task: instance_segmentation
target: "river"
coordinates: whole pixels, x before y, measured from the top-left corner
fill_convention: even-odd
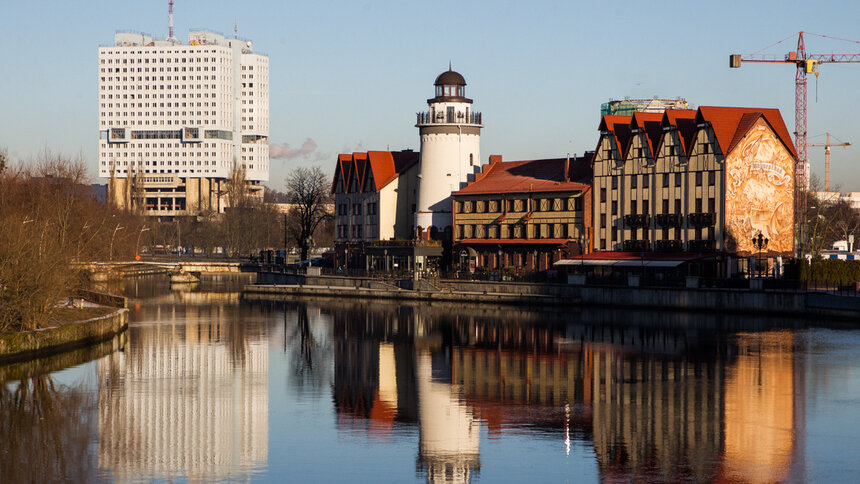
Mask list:
[[[854,480],[860,472],[860,331],[822,322],[705,313],[641,312],[598,309],[538,311],[487,305],[404,304],[337,299],[243,300],[238,291],[249,275],[209,276],[196,286],[171,287],[161,275],[130,279],[114,289],[130,297],[130,329],[115,340],[92,348],[24,364],[0,366],[0,482],[204,481],[339,482],[825,482]]]

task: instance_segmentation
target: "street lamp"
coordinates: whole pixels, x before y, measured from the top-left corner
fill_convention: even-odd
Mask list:
[[[135,259],[138,260],[140,259],[139,252],[139,244],[140,238],[143,232],[150,230],[148,227],[145,226],[140,229],[136,244],[136,248],[135,252],[136,256]]]
[[[125,227],[121,227],[118,223],[112,235],[110,244],[110,248],[109,252],[110,260],[111,262],[113,260],[112,251],[113,244],[116,233],[120,230],[125,229]]]
[[[752,240],[753,247],[758,250],[758,259],[756,262],[757,266],[760,264],[761,254],[762,250],[767,248],[768,243],[769,239],[763,236],[763,235],[760,231],[757,236],[753,237]],[[761,270],[757,267],[757,271],[759,273],[759,277],[761,277]]]

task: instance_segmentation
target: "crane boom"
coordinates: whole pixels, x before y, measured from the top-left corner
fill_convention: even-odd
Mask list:
[[[804,38],[804,31],[799,31],[798,36],[797,47],[795,51],[785,54],[782,58],[772,55],[746,55],[734,54],[730,56],[730,68],[739,68],[743,62],[760,63],[779,63],[796,65],[795,87],[795,145],[798,157],[797,166],[798,187],[808,187],[809,176],[808,172],[807,145],[807,74],[818,75],[817,69],[819,64],[830,63],[860,63],[860,54],[811,54],[806,52]]]

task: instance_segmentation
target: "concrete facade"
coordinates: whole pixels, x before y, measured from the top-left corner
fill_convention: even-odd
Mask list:
[[[226,196],[222,184],[234,170],[242,170],[254,196],[263,195],[259,182],[268,180],[269,166],[268,56],[254,54],[251,41],[230,38],[208,31],[190,31],[187,44],[157,40],[145,34],[122,32],[116,34],[114,45],[99,48],[99,177],[109,178],[109,200],[123,208],[133,208],[152,216],[195,215],[204,210],[224,211]]]

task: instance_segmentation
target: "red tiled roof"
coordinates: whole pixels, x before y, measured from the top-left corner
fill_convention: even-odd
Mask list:
[[[683,152],[689,156],[696,130],[696,119],[697,110],[676,110],[668,109],[664,112],[663,119],[663,126],[666,127],[672,126],[677,127],[682,145]]]
[[[631,128],[639,128],[643,130],[646,135],[646,139],[652,156],[656,156],[656,151],[660,145],[663,134],[662,125],[663,113],[655,113],[635,112],[631,124]]]
[[[547,192],[560,191],[585,191],[591,187],[588,183],[566,180],[565,165],[568,160],[564,158],[551,159],[504,162],[500,161],[485,166],[483,173],[479,174],[476,180],[453,194],[462,195],[509,193]],[[585,157],[569,159],[570,165],[589,163]],[[570,172],[576,173],[578,171],[569,167]]]
[[[753,117],[744,115],[760,113],[765,119],[795,159],[797,154],[789,133],[778,109],[729,107],[700,106],[698,112],[696,122],[709,121],[716,136],[720,148],[725,156],[734,147],[735,139],[740,140],[750,128],[754,122]]]
[[[603,115],[599,128],[600,131],[611,131],[615,137],[618,149],[622,156],[626,156],[627,150],[631,136],[630,129],[630,124],[632,120],[632,116],[608,115]]]
[[[500,238],[491,239],[467,238],[459,241],[456,243],[463,244],[506,244],[529,245],[562,245],[572,241],[569,239],[562,238],[552,239],[498,239]]]
[[[379,190],[394,180],[400,175],[418,162],[418,153],[409,150],[399,152],[381,151],[358,152],[338,155],[338,163],[332,188],[332,194],[335,190],[337,177],[341,176],[345,190],[349,190],[350,175],[355,172],[358,180],[360,189],[364,187],[364,183],[368,176],[372,176],[375,186],[375,190]]]

